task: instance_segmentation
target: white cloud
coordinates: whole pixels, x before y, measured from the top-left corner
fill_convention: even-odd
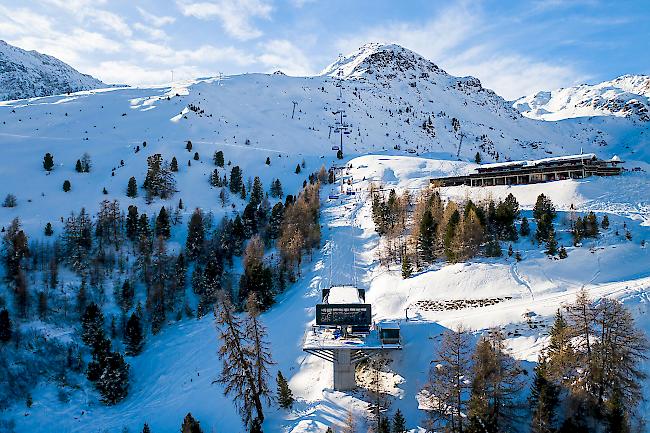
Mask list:
[[[161,40],[167,39],[168,37],[167,33],[163,30],[159,28],[146,25],[139,22],[133,23],[133,28],[138,31],[147,35],[150,39]]]
[[[269,68],[269,72],[279,70],[289,75],[298,76],[302,76],[309,75],[314,73],[311,67],[311,63],[309,59],[301,50],[301,49],[288,40],[271,40],[259,45],[263,49],[263,53],[258,57],[258,61]]]
[[[85,14],[90,20],[106,30],[110,30],[115,32],[122,36],[132,36],[132,31],[129,25],[119,16],[113,13],[104,10],[92,9],[85,12]]]
[[[513,54],[509,55],[496,55],[490,58],[484,58],[452,59],[445,64],[448,72],[458,75],[472,75],[481,79],[483,86],[494,90],[500,95],[509,100],[513,100],[519,97],[535,93],[540,90],[551,90],[588,81],[589,77],[581,74],[570,66],[556,65],[534,60],[521,55]]]
[[[197,2],[192,2],[185,0],[178,0],[177,4],[183,15],[205,20],[216,19],[220,20],[225,31],[230,35],[241,40],[248,40],[256,38],[262,35],[262,31],[257,28],[252,22],[252,18],[269,18],[272,8],[270,4],[263,0],[217,0]]]
[[[143,19],[153,26],[156,27],[161,27],[166,25],[173,24],[176,20],[176,18],[171,16],[159,16],[151,13],[140,7],[137,7],[138,12],[139,12]]]
[[[189,64],[201,64],[203,65],[216,62],[226,62],[241,66],[249,65],[255,62],[254,56],[231,46],[219,47],[212,45],[203,45],[193,49],[189,49],[181,50],[172,48],[169,46],[142,40],[131,40],[128,45],[132,50],[142,55],[147,62],[172,66],[181,66]]]
[[[413,50],[435,62],[441,57],[453,50],[457,49],[460,43],[469,39],[476,30],[479,24],[479,18],[476,13],[461,4],[447,9],[433,19],[426,22],[422,25],[416,25],[398,22],[367,29],[359,34],[341,38],[337,43],[337,47],[344,52],[349,52],[355,50],[362,45],[368,42],[398,43],[406,48]]]

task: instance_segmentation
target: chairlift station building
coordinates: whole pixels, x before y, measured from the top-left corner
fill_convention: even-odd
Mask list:
[[[335,286],[322,290],[322,302],[316,305],[316,323],[306,332],[303,344],[304,351],[332,363],[333,367],[333,388],[340,391],[349,390],[356,388],[355,372],[355,364],[367,357],[373,352],[384,350],[397,350],[402,348],[399,324],[394,322],[383,322],[379,324],[373,325],[372,320],[372,306],[365,301],[365,290],[350,286]]]

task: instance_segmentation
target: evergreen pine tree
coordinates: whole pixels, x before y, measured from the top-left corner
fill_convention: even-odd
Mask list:
[[[392,433],[405,433],[407,429],[406,430],[406,425],[404,417],[400,409],[397,409],[393,418],[392,425]]]
[[[297,174],[301,173],[301,168],[299,163],[296,167],[295,172]]]
[[[243,200],[245,200],[247,195],[246,188],[246,187],[243,183],[241,186],[240,194],[240,198]]]
[[[82,333],[81,337],[83,342],[88,346],[92,348],[102,339],[105,338],[104,325],[104,317],[102,312],[98,305],[94,303],[91,303],[85,307],[85,310],[81,318],[82,329]]]
[[[192,143],[189,139],[186,144],[186,147],[185,147],[188,152],[191,152],[192,148]]]
[[[197,152],[195,152],[193,158],[194,160],[198,161],[200,158],[199,153]]]
[[[404,253],[406,254],[403,254],[402,263],[402,267],[401,271],[403,280],[411,277],[413,272],[413,267],[411,263],[410,258],[408,253]]]
[[[137,183],[135,177],[130,177],[129,181],[128,182],[126,195],[131,198],[133,198],[137,197],[138,193],[138,188]]]
[[[10,318],[9,311],[5,308],[0,311],[0,341],[5,343],[11,340],[12,334],[12,323]]]
[[[200,424],[189,412],[184,419],[181,428],[181,433],[203,433],[202,429],[201,429]]]
[[[239,166],[233,166],[231,170],[230,177],[229,185],[230,191],[234,194],[240,193],[243,186],[242,176],[242,172]]]
[[[292,392],[286,380],[279,370],[276,378],[277,386],[277,398],[279,406],[284,409],[289,409],[293,405],[294,399]]]
[[[151,433],[151,431],[149,425],[146,423],[145,422],[143,428],[142,433]]]
[[[174,156],[171,161],[170,166],[170,170],[173,172],[178,172],[178,163],[176,157]]]
[[[270,159],[271,158],[267,157],[265,163],[266,165],[270,165],[271,163]]]
[[[553,256],[558,253],[558,243],[555,237],[555,232],[551,225],[549,232],[548,233],[548,240],[547,240],[545,253],[548,255]]]
[[[502,255],[502,249],[499,241],[494,237],[487,243],[485,254],[488,257],[501,257]]]
[[[474,160],[476,164],[480,164],[482,160],[481,157],[480,153],[477,151],[475,155],[475,156]]]
[[[134,241],[138,238],[138,220],[139,219],[137,207],[133,205],[129,205],[127,214],[126,223],[126,235],[129,240]]]
[[[343,153],[341,149],[340,148],[337,152],[337,159],[343,159]]]
[[[432,263],[434,259],[434,251],[436,236],[437,225],[430,209],[426,209],[422,216],[422,218],[419,223],[419,236],[417,242],[417,249],[421,260],[426,264]]]
[[[46,171],[50,171],[52,170],[54,166],[54,162],[53,157],[50,153],[46,153],[44,156],[43,162],[43,166]]]
[[[65,192],[69,192],[71,188],[71,184],[69,180],[65,180],[63,183],[63,191]]]
[[[128,281],[130,280],[125,280],[120,290],[120,305],[123,311],[128,311],[132,308],[135,294],[133,285]]]
[[[45,236],[52,236],[54,232],[52,226],[50,222],[48,222],[45,227],[44,232]]]
[[[75,167],[75,171],[80,173],[83,172],[83,167],[81,162],[82,161],[78,159],[76,162]]]
[[[200,253],[203,246],[204,236],[203,215],[200,209],[197,208],[193,213],[188,224],[188,233],[186,241],[186,246],[187,254],[189,259],[196,259]]]
[[[256,206],[259,205],[264,197],[264,191],[260,177],[256,176],[253,183],[252,189],[250,193],[250,200],[249,198],[250,203]]]
[[[224,167],[224,157],[223,152],[219,150],[215,152],[213,159],[214,164],[219,167]]]
[[[608,229],[610,224],[609,219],[607,215],[604,215],[602,221],[601,220],[601,225],[602,229],[606,230]]]
[[[125,398],[128,394],[129,380],[129,366],[124,360],[123,356],[117,352],[111,352],[104,358],[104,368],[99,378],[96,383],[96,385],[102,397],[103,402],[109,405],[116,404]]]
[[[283,219],[284,211],[284,207],[282,202],[277,202],[273,207],[271,211],[271,215],[269,221],[269,225],[267,231],[267,236],[271,239],[277,239],[280,235],[280,229]]]
[[[379,433],[391,433],[390,422],[388,418],[386,417],[381,417],[379,424],[379,430],[378,428]]]
[[[523,217],[521,222],[520,229],[520,235],[524,237],[528,236],[530,233],[530,226],[527,218]]]
[[[143,331],[139,316],[134,313],[132,313],[126,325],[124,333],[124,341],[126,348],[126,354],[132,356],[138,355],[141,352],[143,344]]]
[[[531,421],[531,433],[551,433],[555,431],[555,417],[557,408],[559,401],[559,389],[548,376],[548,364],[546,359],[542,357],[535,368],[535,375],[533,381],[529,402],[532,414]]]
[[[169,216],[164,206],[162,206],[160,211],[156,219],[155,228],[155,235],[164,239],[169,239],[171,236],[170,221]]]
[[[568,257],[568,254],[564,246],[562,245],[559,250],[559,251],[558,255],[560,259],[564,259]]]

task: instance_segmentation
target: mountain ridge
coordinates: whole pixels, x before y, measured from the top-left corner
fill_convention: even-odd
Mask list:
[[[595,116],[611,116],[622,117],[641,122],[650,122],[650,76],[628,74],[595,84],[585,84],[548,91],[542,91],[515,100],[512,105],[527,117],[540,120],[561,120],[571,118]]]
[[[107,87],[105,83],[87,74],[83,74],[55,57],[32,50],[28,51],[9,44],[3,40],[0,40],[0,100],[9,100],[48,96]]]

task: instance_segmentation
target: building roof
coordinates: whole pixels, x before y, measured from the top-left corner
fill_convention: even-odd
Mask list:
[[[577,160],[583,160],[596,158],[596,155],[592,153],[586,153],[588,154],[583,154],[563,156],[546,158],[535,160],[510,161],[499,163],[484,164],[477,167],[477,170],[494,169],[512,167],[533,167],[542,164],[557,162]]]

